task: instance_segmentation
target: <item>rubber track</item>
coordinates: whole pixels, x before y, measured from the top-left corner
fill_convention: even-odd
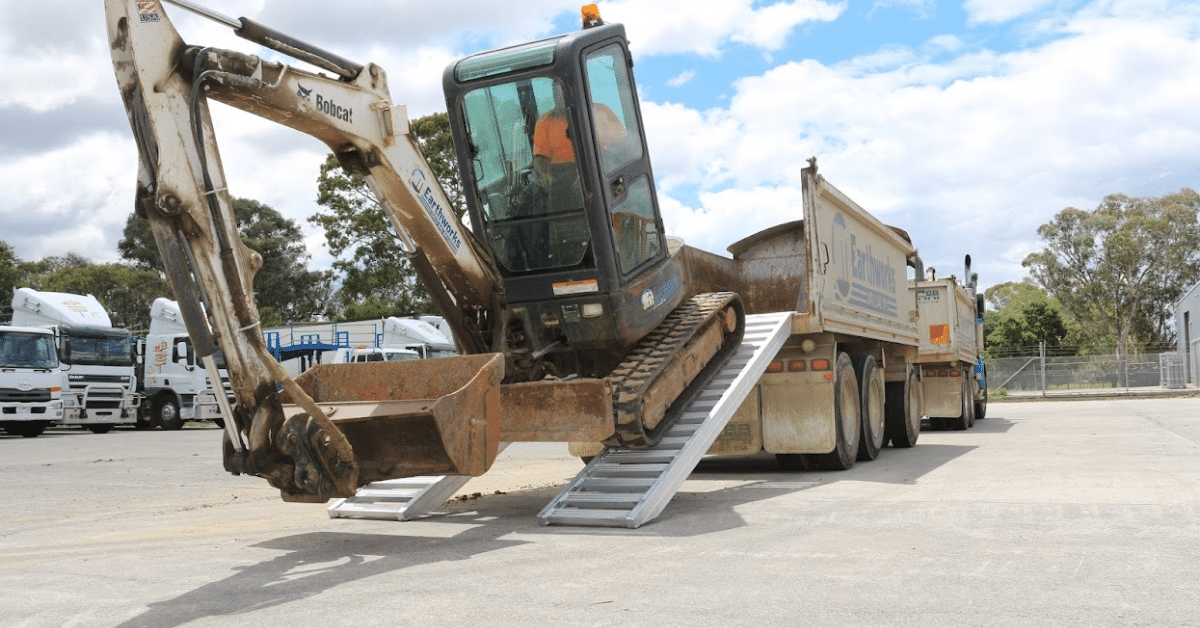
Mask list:
[[[656,329],[643,338],[607,378],[613,388],[616,434],[604,442],[612,447],[649,448],[655,446],[678,415],[678,411],[691,396],[710,380],[712,376],[740,344],[745,328],[744,314],[738,294],[730,292],[698,294],[672,311]],[[721,347],[668,410],[666,414],[653,429],[647,429],[642,414],[642,401],[646,393],[670,368],[680,366],[673,359],[679,355],[690,340],[710,324],[721,324],[717,314],[728,306],[736,307],[738,328],[724,338]]]

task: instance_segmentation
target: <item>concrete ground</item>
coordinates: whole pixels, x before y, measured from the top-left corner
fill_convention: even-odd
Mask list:
[[[575,626],[1200,626],[1200,398],[1149,398],[991,404],[988,418],[968,432],[924,432],[913,450],[886,449],[878,459],[845,472],[780,472],[770,457],[706,459],[660,518],[637,530],[539,527],[535,516],[580,465],[558,444],[517,444],[503,453],[493,470],[464,489],[484,497],[448,503],[442,515],[405,523],[327,518],[324,506],[286,504],[260,479],[228,476],[221,469],[217,428],[173,432],[120,430],[104,435],[57,429],[33,440],[0,436],[0,492],[8,502],[0,512],[0,606],[5,626]]]

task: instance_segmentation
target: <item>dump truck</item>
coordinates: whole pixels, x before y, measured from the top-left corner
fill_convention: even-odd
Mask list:
[[[39,327],[52,330],[57,343],[62,379],[63,425],[78,425],[98,434],[110,431],[117,425],[133,425],[136,421],[138,400],[134,362],[135,347],[130,331],[113,326],[109,314],[94,296],[36,290],[26,287],[14,290],[12,300],[12,324],[16,326]]]
[[[978,277],[971,269],[971,257],[966,255],[962,280],[953,275],[939,278],[934,268],[930,268],[923,279],[911,286],[917,302],[922,335],[917,360],[923,376],[923,407],[933,429],[967,430],[974,425],[974,420],[985,418],[987,402],[986,367],[982,356],[983,336],[984,295],[978,291]]]
[[[238,36],[321,69],[319,73],[236,51],[186,44],[173,27],[161,2],[105,1],[113,63],[140,155],[135,210],[149,222],[197,353],[211,371],[216,344],[222,347],[236,404],[223,441],[226,470],[265,478],[288,502],[353,498],[358,489],[404,477],[431,477],[430,486],[487,472],[503,442],[538,441],[603,444],[578,480],[540,516],[541,522],[636,526],[654,517],[748,397],[756,397],[762,420],[762,444],[787,466],[850,467],[858,458],[873,458],[886,441],[911,447],[919,432],[920,373],[912,367],[919,342],[907,268],[921,276],[919,257],[904,233],[883,225],[817,174],[815,159],[804,171],[804,206],[793,221],[741,241],[730,258],[699,251],[665,234],[623,25],[603,22],[593,4],[583,9],[580,31],[468,56],[445,69],[443,86],[469,220],[458,217],[409,130],[405,107],[392,101],[383,67],[351,61],[248,19],[224,16],[179,0],[172,3],[231,27]],[[364,176],[463,355],[428,360],[318,365],[293,378],[273,360],[263,340],[252,286],[262,259],[239,240],[208,108],[210,98],[293,128],[326,143],[343,168]],[[639,476],[662,471],[669,479]]]

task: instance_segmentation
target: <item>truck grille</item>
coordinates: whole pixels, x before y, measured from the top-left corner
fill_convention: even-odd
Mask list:
[[[19,403],[28,403],[45,402],[51,400],[51,394],[49,390],[39,390],[21,391],[16,389],[0,388],[0,402]]]

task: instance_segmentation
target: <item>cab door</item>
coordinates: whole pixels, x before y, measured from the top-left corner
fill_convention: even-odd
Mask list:
[[[631,281],[664,257],[666,248],[662,220],[659,212],[651,167],[646,147],[632,74],[630,57],[622,38],[614,38],[583,50],[582,60],[586,101],[591,107],[580,107],[590,119],[601,183],[600,193],[607,209],[607,221],[612,233],[612,244],[622,284]]]

